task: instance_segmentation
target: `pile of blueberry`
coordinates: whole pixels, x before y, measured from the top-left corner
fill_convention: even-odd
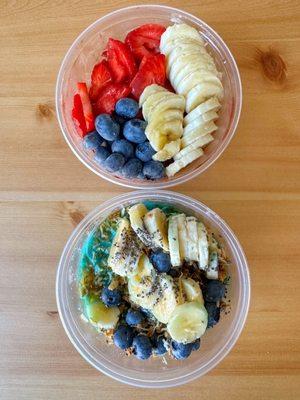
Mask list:
[[[165,176],[165,168],[162,162],[152,160],[155,150],[151,146],[145,135],[146,122],[140,119],[136,118],[139,111],[139,107],[137,102],[130,98],[122,98],[116,103],[115,112],[112,116],[108,114],[101,114],[96,117],[95,122],[95,130],[84,137],[83,142],[85,150],[93,150],[95,154],[93,159],[108,171],[114,173],[119,173],[126,178],[131,179],[135,178],[142,179],[159,179]]]

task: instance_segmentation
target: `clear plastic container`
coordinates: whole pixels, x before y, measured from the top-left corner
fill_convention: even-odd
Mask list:
[[[171,192],[164,191],[151,194],[147,191],[138,191],[116,197],[98,207],[85,217],[73,232],[66,245],[62,254],[57,273],[56,292],[57,303],[60,317],[66,332],[71,341],[80,354],[94,367],[105,374],[122,382],[136,386],[154,388],[170,387],[183,384],[203,375],[216,366],[226,355],[231,349],[237,340],[242,330],[247,316],[250,297],[250,284],[247,263],[242,249],[234,234],[222,219],[215,213],[203,204],[189,197]],[[184,211],[201,219],[216,233],[223,244],[232,263],[228,270],[230,278],[227,299],[231,302],[231,311],[226,315],[222,312],[220,321],[216,326],[206,332],[202,338],[200,351],[194,351],[188,359],[180,361],[167,357],[167,365],[159,358],[152,358],[146,361],[141,361],[132,356],[128,357],[114,345],[107,345],[103,335],[99,334],[92,326],[81,318],[82,306],[78,291],[77,274],[83,244],[91,231],[113,211],[120,208],[144,200],[149,200],[171,204]]]
[[[56,91],[56,106],[59,123],[65,139],[78,159],[97,175],[114,183],[129,187],[143,189],[161,189],[185,182],[205,171],[222,153],[228,145],[235,132],[240,115],[242,100],[241,82],[237,66],[233,57],[227,46],[215,31],[198,18],[181,10],[165,6],[153,5],[142,5],[119,9],[99,19],[82,32],[72,45],[64,58],[58,75]],[[83,148],[81,139],[76,132],[71,116],[73,101],[73,96],[76,91],[76,83],[83,80],[89,84],[92,68],[99,58],[106,45],[108,38],[112,37],[124,40],[126,33],[139,25],[152,22],[167,26],[176,22],[184,22],[198,29],[206,41],[208,50],[214,58],[218,69],[222,73],[224,89],[224,97],[219,118],[217,122],[218,129],[214,134],[215,140],[206,147],[204,155],[171,178],[166,178],[154,181],[147,181],[132,179],[128,179],[106,171],[94,161],[91,153],[87,153]]]

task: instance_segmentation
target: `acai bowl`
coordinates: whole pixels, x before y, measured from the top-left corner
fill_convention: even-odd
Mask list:
[[[170,192],[159,192],[150,195],[147,190],[119,196],[93,210],[75,229],[64,249],[57,272],[56,291],[59,314],[68,337],[82,356],[97,369],[111,377],[128,384],[144,387],[166,387],[180,385],[201,376],[216,366],[232,348],[240,334],[247,316],[250,297],[250,282],[245,256],[235,236],[225,222],[206,206],[188,197]],[[206,256],[202,230],[197,230],[198,244],[194,261],[190,245],[186,253],[182,246],[182,233],[180,227],[185,226],[190,236],[190,222],[196,223],[199,228],[205,226],[208,249]],[[184,217],[184,223],[177,226],[179,245],[177,250],[173,223]],[[133,262],[139,250],[136,241],[140,243],[142,250],[137,263]],[[159,228],[152,230],[153,220],[160,221]],[[157,209],[161,210],[166,216],[165,222],[156,216],[161,213]],[[129,236],[123,234],[128,231],[125,220],[129,221],[131,232]],[[156,235],[157,231],[163,232],[163,223],[166,227],[166,234]],[[170,257],[164,257],[160,259],[162,253]],[[217,264],[213,259],[217,253]]]
[[[227,46],[214,30],[198,18],[181,10],[165,6],[145,5],[120,9],[101,18],[86,29],[75,41],[65,56],[58,75],[56,91],[56,105],[58,118],[63,135],[74,153],[88,168],[101,177],[117,184],[140,189],[166,188],[189,180],[203,172],[218,158],[228,145],[236,129],[241,111],[242,92],[239,74],[235,61]]]

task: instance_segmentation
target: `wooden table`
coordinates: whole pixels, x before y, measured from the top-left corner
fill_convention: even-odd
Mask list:
[[[58,317],[54,291],[56,267],[66,240],[83,216],[101,202],[127,190],[103,181],[83,166],[73,155],[62,137],[54,112],[54,91],[57,72],[64,54],[77,35],[93,21],[114,9],[128,5],[127,1],[59,1],[19,0],[15,2],[2,0],[0,6],[1,155],[0,218],[1,243],[0,296],[0,396],[1,400],[30,399],[125,399],[233,399],[300,399],[299,360],[299,297],[300,155],[299,138],[300,88],[299,79],[300,57],[300,1],[191,1],[185,3],[185,10],[197,15],[216,29],[232,50],[241,71],[244,94],[243,110],[236,136],[223,156],[203,176],[174,189],[204,202],[223,217],[238,235],[248,257],[252,281],[252,298],[249,316],[244,330],[236,346],[221,364],[206,376],[183,387],[161,391],[139,389],[123,385],[97,372],[80,357],[67,338]],[[166,1],[170,6],[184,7],[181,1]]]

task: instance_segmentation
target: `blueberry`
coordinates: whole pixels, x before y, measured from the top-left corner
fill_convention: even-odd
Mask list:
[[[132,346],[133,339],[134,335],[132,328],[126,325],[120,325],[115,332],[113,338],[115,345],[124,350]]]
[[[136,157],[140,159],[141,161],[146,162],[152,160],[152,156],[155,154],[155,150],[154,150],[151,145],[147,140],[146,142],[138,144],[136,148],[136,152],[135,153]]]
[[[97,131],[93,131],[85,136],[83,139],[83,145],[86,150],[96,150],[102,144],[103,140]]]
[[[207,284],[204,295],[206,301],[211,302],[215,302],[220,300],[224,297],[225,293],[225,285],[221,282],[217,280],[210,280]]]
[[[189,357],[191,353],[193,348],[193,344],[191,343],[185,344],[172,341],[171,347],[172,349],[172,353],[176,359],[184,359]]]
[[[143,321],[145,317],[143,313],[141,311],[132,309],[129,309],[127,312],[125,319],[127,324],[131,326],[134,326],[139,324]]]
[[[152,352],[152,345],[150,340],[146,335],[140,334],[133,339],[133,347],[134,353],[136,357],[143,360],[147,359],[151,356]]]
[[[126,122],[123,129],[123,134],[128,141],[135,143],[142,143],[146,141],[145,129],[147,124],[145,123],[147,122],[137,119],[133,119]]]
[[[163,273],[163,272],[168,273],[171,268],[171,266],[170,255],[167,253],[162,252],[164,251],[159,250],[157,251],[152,253],[150,257],[150,259],[152,263],[157,271]]]
[[[104,165],[105,169],[106,169],[110,172],[115,172],[120,170],[126,161],[124,156],[121,154],[117,153],[113,153],[105,160]]]
[[[127,119],[123,117],[116,114],[113,114],[113,117],[114,121],[120,125],[120,127],[123,127],[125,123],[127,120]]]
[[[127,118],[135,118],[138,113],[139,109],[139,105],[138,104],[134,99],[128,98],[123,98],[119,100],[118,100],[115,107],[115,111],[117,115]]]
[[[145,163],[143,169],[143,173],[147,178],[154,179],[159,179],[165,176],[165,169],[164,165],[161,162],[152,160]]]
[[[164,355],[167,351],[165,344],[165,340],[164,336],[160,335],[161,336],[156,337],[155,336],[153,340],[154,346],[153,352],[157,355]]]
[[[133,157],[134,153],[134,146],[128,140],[124,139],[120,139],[113,142],[111,147],[112,151],[113,152],[122,154],[126,159]]]
[[[191,342],[192,346],[192,351],[194,351],[199,350],[200,346],[200,338],[196,340],[192,343]]]
[[[112,141],[118,139],[120,132],[120,127],[118,123],[114,121],[112,117],[108,114],[101,114],[96,117],[95,122],[95,126],[97,131],[101,137],[109,141]]]
[[[207,327],[210,328],[212,327],[218,323],[220,318],[220,309],[215,302],[206,302],[205,305],[208,315],[208,323]]]
[[[127,178],[136,178],[142,171],[143,166],[141,161],[135,158],[133,158],[126,162],[121,171],[122,175]]]
[[[101,146],[99,146],[96,150],[94,158],[95,161],[101,165],[110,155],[110,154],[109,150],[105,147]]]
[[[109,307],[117,306],[120,304],[121,300],[121,294],[119,290],[111,290],[107,288],[104,288],[102,291],[101,298],[104,304]]]

